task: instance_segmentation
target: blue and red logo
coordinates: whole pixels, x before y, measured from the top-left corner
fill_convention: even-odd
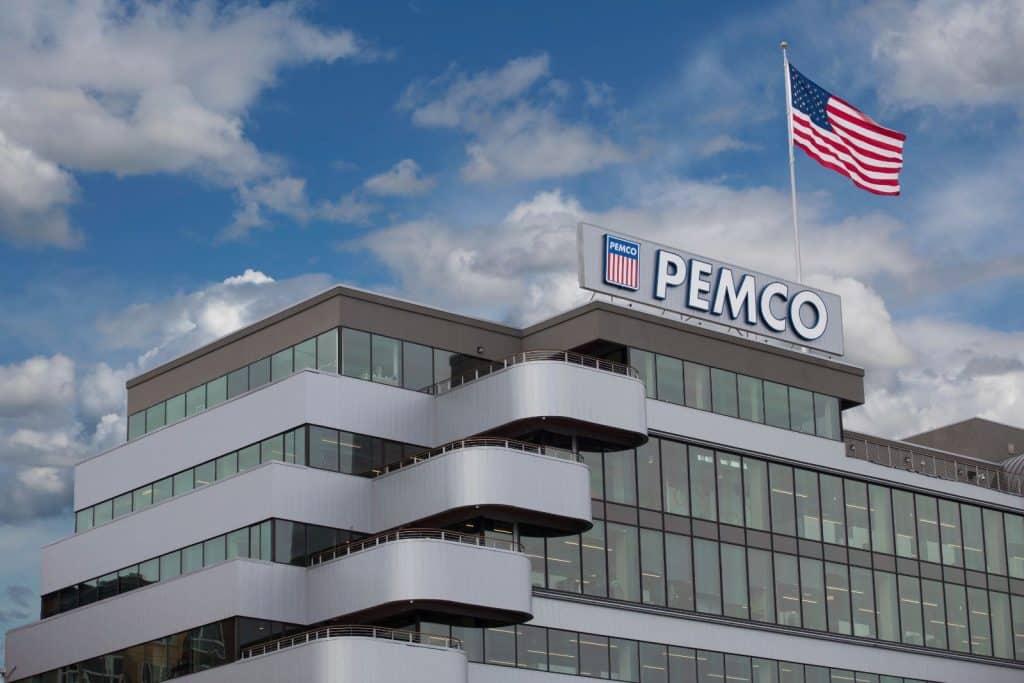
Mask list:
[[[604,279],[607,284],[630,290],[639,290],[639,262],[640,244],[632,241],[606,234],[605,239],[605,248]]]

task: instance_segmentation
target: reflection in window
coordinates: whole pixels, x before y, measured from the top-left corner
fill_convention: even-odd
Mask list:
[[[516,665],[520,668],[524,668],[544,671],[548,671],[548,658],[547,629],[529,625],[523,624],[515,626],[517,647],[516,658]]]
[[[802,612],[803,628],[826,631],[827,626],[824,588],[823,566],[821,561],[814,558],[800,557],[800,576],[802,595]]]
[[[343,328],[341,349],[342,361],[342,375],[367,380],[371,379],[371,372],[370,333]]]
[[[864,568],[849,566],[851,603],[853,620],[853,635],[874,638],[876,633],[874,593],[872,571]]]
[[[763,385],[762,380],[744,375],[738,375],[738,405],[740,418],[760,423],[765,422]]]
[[[737,379],[736,374],[728,371],[712,368],[711,373],[713,412],[732,417],[738,417]]]
[[[580,675],[601,678],[608,678],[610,671],[609,664],[608,637],[589,634],[580,634],[579,643],[580,669]]]
[[[607,523],[608,584],[610,597],[627,601],[640,602],[639,558],[637,528],[619,524]]]
[[[818,474],[812,471],[799,468],[795,470],[795,500],[796,504],[798,533],[801,538],[817,541],[821,540],[820,500],[819,499]]]
[[[826,603],[828,619],[828,631],[834,633],[839,633],[848,635],[852,633],[852,627],[849,584],[847,566],[835,563],[825,562],[825,577]]]
[[[592,528],[582,534],[581,542],[583,579],[583,593],[589,595],[608,596],[608,582],[606,570],[605,524],[599,520],[594,520]]]
[[[636,505],[636,480],[635,465],[636,459],[633,449],[619,451],[609,451],[604,453],[605,483],[605,496],[608,501],[628,505]]]
[[[664,534],[666,560],[667,600],[668,606],[679,609],[694,610],[694,593],[692,571],[692,560],[691,541],[690,537],[668,533]]]
[[[692,512],[692,516],[713,521],[717,519],[715,458],[713,452],[709,449],[690,445],[689,451],[690,477],[691,492],[690,496]]]
[[[942,563],[946,565],[959,567],[963,567],[963,549],[961,540],[960,525],[959,504],[945,499],[940,499],[938,503],[939,511],[939,523]]]
[[[772,555],[770,551],[753,548],[747,548],[747,552],[750,604],[750,619],[774,624],[776,618],[774,600],[774,588],[772,562]]]
[[[749,618],[747,571],[745,549],[741,546],[722,543],[721,546],[723,613],[727,616],[744,619]]]
[[[372,338],[372,364],[373,370],[372,381],[388,384],[395,386],[400,386],[402,382],[401,373],[401,344],[399,340],[374,334]]]
[[[790,430],[790,411],[788,387],[773,382],[765,381],[764,388],[766,424]]]
[[[711,541],[694,537],[693,542],[696,607],[697,611],[714,614],[722,614],[719,554],[718,543]]]
[[[665,563],[662,532],[656,530],[646,529],[640,529],[641,583],[643,602],[647,604],[666,605],[665,587]]]
[[[894,554],[892,523],[892,511],[890,495],[890,490],[886,487],[874,484],[869,484],[869,518],[871,529],[871,544],[875,552]]]
[[[968,617],[966,597],[966,592],[963,586],[952,584],[944,584],[949,645],[951,650],[968,653],[971,651],[971,644],[968,632]]]
[[[402,346],[403,370],[403,387],[414,390],[421,390],[432,386],[434,382],[433,375],[433,353],[430,347],[403,341]]]
[[[638,653],[638,641],[616,638],[609,638],[610,674],[611,680],[635,682],[639,680]]]
[[[687,445],[678,442],[661,439],[661,455],[664,491],[665,511],[677,515],[689,515],[689,487]]]
[[[552,629],[548,629],[548,642],[549,668],[551,672],[575,675],[579,673],[578,635],[574,632]]]
[[[795,535],[795,514],[793,488],[793,471],[791,467],[771,462],[769,470],[771,486],[771,502],[772,530],[776,533],[791,535]]]
[[[718,519],[723,523],[742,526],[744,509],[742,473],[740,456],[734,454],[718,451],[716,455],[717,463]]]
[[[929,647],[947,649],[944,590],[941,582],[921,579],[921,592],[924,632],[924,644]]]
[[[703,410],[711,410],[711,393],[709,367],[687,361],[684,364],[685,401],[687,406]]]
[[[875,571],[875,599],[877,610],[877,632],[880,639],[896,642],[900,641],[900,629],[898,608],[899,602],[896,586],[896,575],[887,572]]]
[[[637,478],[638,486],[638,502],[640,507],[657,510],[661,510],[661,466],[659,448],[659,440],[652,438],[645,444],[637,448],[636,453]]]
[[[767,531],[770,527],[768,473],[766,461],[752,458],[743,457],[743,480],[745,491],[744,499],[746,527]]]
[[[655,369],[655,354],[634,348],[630,348],[628,352],[629,365],[637,370],[645,386],[647,398],[657,398],[657,391]]]
[[[798,571],[797,558],[789,555],[774,553],[775,599],[777,614],[777,623],[789,626],[801,626],[801,614]]]
[[[814,407],[812,393],[806,390],[790,386],[789,390],[791,429],[808,434],[815,434]]]
[[[659,400],[680,404],[684,404],[683,362],[679,359],[658,354],[656,358],[657,378],[657,396]]]
[[[822,513],[822,533],[824,542],[845,545],[846,540],[844,512],[843,480],[839,477],[821,473],[819,477],[819,484],[821,493]]]
[[[868,514],[867,487],[865,483],[845,478],[844,483],[848,543],[850,547],[868,550],[871,548]]]
[[[915,500],[917,515],[918,549],[921,560],[937,563],[941,562],[938,526],[938,517],[936,501],[933,497],[915,494]]]

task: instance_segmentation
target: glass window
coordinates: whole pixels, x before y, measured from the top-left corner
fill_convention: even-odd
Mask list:
[[[206,385],[201,385],[190,390],[186,394],[186,415],[190,416],[202,411],[206,408]]]
[[[375,334],[372,337],[372,353],[373,381],[397,386],[401,385],[401,342],[395,339]]]
[[[153,486],[150,484],[136,489],[133,493],[133,499],[132,506],[134,510],[142,510],[152,505],[153,499]]]
[[[227,375],[227,398],[231,399],[249,390],[248,367],[244,367],[232,372]]]
[[[983,517],[986,565],[988,573],[1003,575],[1007,574],[1005,551],[1003,514],[999,511],[990,509],[983,509]]]
[[[777,613],[777,623],[784,625],[800,627],[801,623],[800,595],[797,558],[789,555],[774,553],[775,601]]]
[[[432,348],[409,342],[402,342],[403,348],[403,387],[415,390],[421,390],[431,386],[433,382],[433,359]]]
[[[812,558],[800,557],[800,576],[802,592],[802,612],[803,628],[825,631],[827,627],[824,587],[823,569],[822,562]]]
[[[434,380],[435,384],[450,380],[452,372],[452,366],[455,354],[451,352],[440,349],[433,349],[434,361]]]
[[[587,451],[581,450],[580,455],[587,466],[589,471],[590,489],[591,497],[597,499],[604,499],[603,458],[602,453],[598,451]]]
[[[921,560],[937,563],[941,561],[938,527],[938,518],[936,500],[932,497],[915,494],[915,500],[917,515],[918,549]]]
[[[745,509],[745,522],[747,527],[760,530],[770,530],[770,518],[768,484],[768,473],[767,462],[749,457],[743,457],[743,479],[745,491],[744,501]]]
[[[967,591],[971,647],[972,654],[990,656],[992,652],[989,611],[988,606],[988,594],[984,589],[968,587]]]
[[[1024,517],[1010,513],[1005,513],[1004,518],[1006,537],[1006,548],[1008,563],[1009,576],[1016,578],[1024,578]]]
[[[725,675],[723,657],[722,653],[697,650],[698,678],[699,683],[720,683],[725,680]]]
[[[723,523],[742,526],[744,509],[742,473],[740,456],[728,453],[717,452],[717,467],[718,519]]]
[[[960,528],[959,503],[939,498],[938,504],[939,510],[939,526],[940,532],[942,564],[959,567],[963,567],[963,552]]]
[[[867,494],[867,488],[865,483],[849,479],[844,479],[847,532],[848,546],[866,550],[871,550],[870,539]]]
[[[510,626],[485,629],[485,645],[484,650],[485,656],[484,663],[507,666],[515,666],[515,626]]]
[[[137,588],[140,586],[139,568],[137,564],[123,569],[118,572],[118,592],[121,594]]]
[[[217,459],[215,466],[215,475],[217,480],[221,480],[238,472],[238,459],[237,452],[233,452]]]
[[[761,423],[765,421],[764,410],[764,402],[763,385],[762,380],[742,375],[738,375],[738,404],[740,418]]]
[[[668,668],[667,649],[665,645],[645,642],[639,642],[640,671],[640,683],[668,683]]]
[[[691,541],[690,537],[668,533],[664,534],[666,562],[667,594],[667,602],[669,607],[687,610],[694,610],[694,604]]]
[[[260,446],[261,456],[261,462],[278,461],[284,461],[284,442],[283,435],[277,435],[261,442]]]
[[[899,602],[896,587],[896,575],[887,572],[875,571],[875,602],[877,610],[877,632],[880,639],[896,642],[900,642],[900,628],[898,608]]]
[[[847,565],[825,562],[825,585],[829,632],[850,635],[852,631],[849,582]]]
[[[562,537],[553,537],[547,540],[547,562],[549,587],[556,590],[578,593],[581,591],[581,573],[579,536],[566,536]]]
[[[776,533],[795,535],[795,514],[793,490],[793,468],[771,462],[770,467],[772,530]]]
[[[903,634],[902,641],[909,644],[923,645],[923,632],[921,606],[920,586],[918,578],[902,575],[898,575],[899,597],[899,611]]]
[[[743,683],[747,682],[751,680],[751,669],[750,658],[745,656],[727,654],[724,656],[725,664],[725,680]]]
[[[181,550],[181,573],[185,574],[199,570],[203,567],[203,547],[202,543],[198,543]]]
[[[253,468],[260,464],[260,451],[259,444],[253,444],[238,451],[238,469],[240,472]]]
[[[650,398],[657,398],[657,390],[655,368],[655,354],[645,351],[633,348],[628,349],[629,364],[639,372],[640,377],[644,383],[647,397]]]
[[[823,541],[844,546],[846,541],[844,511],[843,480],[838,477],[821,473],[819,477],[822,507],[822,525]]]
[[[339,471],[339,431],[313,426],[309,426],[309,466],[334,471]]]
[[[646,529],[640,529],[641,582],[642,596],[644,604],[666,605],[666,601],[664,549],[662,532],[658,530]]]
[[[871,542],[873,550],[876,552],[894,554],[892,523],[892,509],[889,488],[874,484],[869,484],[869,515],[871,530]]]
[[[216,564],[225,560],[226,554],[226,537],[222,535],[204,542],[204,566],[210,566]]]
[[[184,418],[186,413],[185,405],[186,401],[185,394],[180,394],[167,400],[166,405],[166,418],[167,424],[172,424]]]
[[[716,542],[694,537],[693,541],[696,608],[698,612],[717,614],[722,614],[720,575],[719,550]]]
[[[684,365],[685,401],[687,406],[703,410],[711,410],[710,381],[709,367],[687,361]]]
[[[233,559],[237,557],[249,558],[250,535],[247,527],[227,534],[226,539],[226,555],[227,559]]]
[[[610,673],[609,660],[609,646],[607,637],[590,634],[580,634],[579,641],[580,675],[601,678],[608,678]]]
[[[619,451],[609,451],[604,453],[605,483],[605,493],[607,501],[629,505],[637,505],[636,488],[635,455],[633,449]]]
[[[965,589],[962,585],[944,584],[945,594],[949,648],[955,651],[964,652],[971,652],[971,643],[968,633],[968,615]]]
[[[579,673],[578,633],[555,629],[548,629],[549,670],[552,672],[575,675]]]
[[[689,493],[687,448],[685,444],[663,439],[661,443],[661,455],[664,491],[664,497],[665,511],[676,515],[689,515]]]
[[[690,478],[691,490],[690,498],[691,502],[692,516],[713,521],[717,519],[715,458],[712,450],[690,445],[689,450]]]
[[[146,431],[149,432],[162,427],[166,424],[165,402],[162,402],[151,407],[146,410]]]
[[[607,544],[609,597],[640,603],[639,555],[637,527],[607,523]]]
[[[816,432],[818,436],[836,440],[841,439],[840,428],[840,415],[839,402],[837,398],[816,393],[814,393],[814,405]]]
[[[93,508],[89,507],[78,511],[76,514],[76,534],[87,530],[93,528]]]
[[[582,534],[581,544],[583,579],[583,592],[588,595],[608,596],[608,584],[606,564],[606,551],[604,523],[599,520],[594,520],[592,528]]]
[[[452,635],[462,641],[464,650],[469,662],[483,662],[483,644],[484,630],[480,628],[472,627],[452,626]]]
[[[656,357],[657,379],[657,396],[659,400],[680,404],[684,404],[683,365],[682,360],[662,355],[657,353]]]
[[[187,492],[193,490],[194,486],[194,470],[190,469],[180,473],[173,475],[173,495],[177,496]]]
[[[525,555],[529,558],[531,565],[531,585],[539,587],[547,587],[546,576],[545,538],[541,536],[532,536],[526,526],[521,525],[519,541]]]
[[[993,656],[1007,659],[1013,659],[1013,634],[1010,610],[1009,596],[1004,593],[990,592],[989,597],[992,625]]]
[[[941,649],[947,648],[944,590],[941,582],[922,579],[921,584],[924,636],[924,644],[929,647]]]
[[[984,547],[984,537],[981,510],[975,506],[961,504],[960,509],[962,526],[964,566],[969,569],[982,572],[986,570]]]
[[[285,520],[275,519],[274,524],[274,552],[273,561],[300,566],[305,564],[306,551],[305,530],[303,525]]]
[[[815,434],[815,424],[813,398],[811,392],[793,387],[789,387],[790,412],[791,426],[793,430],[810,434]]]
[[[154,504],[172,497],[173,493],[173,477],[168,477],[153,484],[153,500]]]
[[[747,547],[747,553],[750,605],[750,618],[754,620],[771,623],[775,622],[774,588],[772,564],[772,555],[770,551]]]
[[[213,483],[216,479],[215,471],[216,467],[214,460],[209,462],[204,463],[194,468],[195,486],[198,487],[204,486]]]
[[[790,429],[790,413],[788,387],[774,382],[764,381],[764,388],[766,424],[786,429]]]
[[[342,328],[342,374],[348,376],[367,380],[371,379],[370,333],[344,328]]]
[[[139,564],[139,577],[141,585],[146,585],[158,582],[160,579],[159,558],[154,558]]]
[[[97,504],[94,507],[94,523],[96,527],[109,522],[113,519],[113,500],[108,500]]]
[[[321,334],[316,339],[316,344],[317,360],[316,367],[322,371],[338,373],[338,330],[335,328]]]
[[[735,373],[714,368],[711,369],[712,403],[713,412],[733,417],[738,417],[737,377]]]
[[[312,338],[305,340],[294,346],[294,371],[297,372],[306,369],[316,369],[316,339]]]
[[[271,375],[273,381],[278,381],[292,374],[293,370],[293,348],[290,347],[271,355]]]
[[[208,408],[212,407],[226,400],[227,398],[227,376],[223,376],[206,383],[206,403]]]
[[[1013,595],[1011,599],[1012,623],[1016,654],[1017,661],[1024,661],[1024,596]]]
[[[850,574],[850,588],[853,624],[853,635],[865,637],[874,638],[876,633],[875,624],[875,612],[873,579],[871,570],[859,567],[850,566],[849,570]]]
[[[913,494],[899,489],[892,489],[892,496],[896,554],[903,557],[917,558],[917,551],[916,519]]]
[[[133,497],[131,493],[127,493],[116,497],[113,501],[113,517],[117,518],[132,512],[132,499]]]
[[[611,680],[635,682],[639,681],[638,646],[637,641],[618,638],[609,638],[610,676]]]
[[[659,440],[651,438],[646,444],[639,447],[636,452],[638,495],[639,506],[650,509],[661,510],[661,466],[659,450]]]
[[[517,649],[516,663],[518,667],[543,671],[548,671],[547,629],[524,624],[515,626]]]
[[[722,574],[723,613],[727,616],[745,619],[749,618],[747,574],[747,565],[744,547],[723,543],[720,547],[721,552]]]
[[[133,440],[140,437],[145,434],[145,411],[141,411],[129,416],[128,421],[128,440]]]
[[[271,380],[271,365],[270,358],[268,357],[249,364],[249,376],[250,388],[254,389],[269,383]]]
[[[779,683],[778,662],[772,659],[755,658],[751,658],[751,683]]]
[[[99,600],[106,599],[118,595],[119,581],[117,572],[113,572],[101,577],[97,580],[98,584],[97,591]]]
[[[669,674],[669,683],[692,683],[697,680],[696,662],[697,664],[696,654],[693,649],[673,646],[668,646],[668,652]]]
[[[822,540],[821,535],[820,503],[818,485],[818,474],[813,471],[797,468],[795,472],[795,496],[798,534],[802,538],[817,541]]]

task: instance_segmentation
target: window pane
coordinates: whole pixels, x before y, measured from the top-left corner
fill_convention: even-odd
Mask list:
[[[869,506],[872,548],[876,552],[893,554],[892,509],[889,488],[872,484],[869,487]]]
[[[238,557],[249,557],[250,536],[248,528],[244,528],[227,534],[226,539],[226,555],[227,559],[232,559]]]
[[[853,635],[874,638],[876,633],[875,622],[875,608],[873,579],[871,570],[858,567],[849,567],[850,579],[853,622]]]
[[[709,449],[693,446],[689,446],[689,454],[692,516],[713,521],[717,519],[715,459],[713,451]]]
[[[259,444],[254,444],[238,450],[238,470],[241,472],[255,467],[260,464]]]
[[[679,609],[694,610],[694,604],[691,541],[690,537],[673,534],[664,533],[666,561],[667,595],[668,606]]]
[[[1003,514],[997,510],[983,509],[986,566],[989,573],[1003,575],[1007,574],[1005,551]]]
[[[737,378],[735,373],[718,369],[711,369],[713,412],[733,417],[738,417]]]
[[[665,511],[671,513],[679,515],[689,515],[688,457],[686,447],[683,443],[662,439],[661,444],[661,456],[663,476]]]
[[[721,653],[697,650],[698,678],[699,683],[722,683],[725,679],[723,656]]]
[[[339,431],[319,427],[309,426],[309,466],[334,471],[339,471]]]
[[[793,468],[773,463],[770,466],[772,530],[776,533],[795,535],[795,514],[793,490]]]
[[[762,380],[742,375],[738,375],[738,388],[739,418],[764,423],[764,402],[763,385]]]
[[[316,368],[322,371],[338,373],[338,330],[335,328],[321,334],[316,339],[316,345],[317,359]]]
[[[992,625],[993,656],[1008,659],[1013,659],[1013,634],[1011,621],[1009,596],[1004,593],[990,592],[989,597]]]
[[[803,557],[800,560],[800,575],[802,594],[802,611],[803,627],[823,631],[827,629],[824,588],[823,568],[821,560]]]
[[[849,479],[844,479],[848,546],[870,551],[870,539],[868,515],[867,488],[865,483]]]
[[[129,416],[128,423],[128,440],[132,440],[140,437],[145,434],[145,411],[141,411]]]
[[[816,432],[818,436],[836,440],[840,439],[840,419],[839,402],[837,398],[815,393],[814,398],[814,405]]]
[[[531,585],[539,587],[546,587],[546,577],[545,538],[542,536],[528,536],[525,525],[520,527],[520,536],[519,540],[523,549],[523,553],[530,559],[531,565]]]
[[[588,595],[608,596],[608,584],[606,568],[605,524],[599,520],[594,520],[592,528],[582,534],[582,548],[583,592]]]
[[[967,620],[968,618],[965,588],[961,585],[945,584],[945,595],[949,648],[956,651],[965,652],[971,651]]]
[[[1013,595],[1011,598],[1012,622],[1016,655],[1017,661],[1024,661],[1024,596]]]
[[[752,683],[779,683],[778,664],[774,659],[751,658],[752,675],[751,680]]]
[[[877,610],[877,632],[880,639],[896,642],[900,640],[900,627],[898,609],[899,601],[896,588],[896,576],[890,573],[875,571],[875,602]]]
[[[179,473],[173,476],[173,480],[174,484],[173,489],[173,495],[177,496],[187,492],[193,490],[194,486],[194,470],[190,470],[192,469]]]
[[[433,350],[429,347],[409,342],[402,342],[403,350],[403,386],[410,389],[419,390],[429,387],[433,384]]]
[[[221,457],[216,460],[216,479],[219,480],[237,473],[238,469],[238,462],[237,451]]]
[[[581,450],[580,454],[589,471],[591,497],[597,499],[604,499],[603,456],[601,452],[585,451]]]
[[[605,480],[605,493],[608,501],[630,505],[637,505],[636,490],[635,452],[631,449],[628,450],[604,452]]]
[[[692,683],[697,680],[696,660],[696,652],[692,649],[673,646],[669,646],[668,651],[669,673],[669,683]]]
[[[790,429],[790,415],[788,387],[773,382],[765,381],[764,386],[766,424],[786,429]]]
[[[254,389],[269,383],[271,379],[271,375],[270,358],[268,357],[257,361],[249,365],[249,378],[250,388]]]
[[[576,675],[579,671],[578,634],[574,632],[552,629],[548,629],[549,671],[557,673]]]
[[[680,404],[684,404],[683,367],[683,362],[679,359],[657,354],[656,358],[657,378],[657,399]]]
[[[303,525],[289,521],[276,519],[274,523],[274,550],[273,561],[300,566],[305,564],[306,549],[305,530]]]
[[[139,568],[137,564],[119,571],[118,574],[119,595],[137,588],[140,586]]]
[[[703,410],[711,410],[710,391],[710,376],[708,367],[686,361],[684,365],[685,395],[685,402],[687,406]]]
[[[639,646],[640,666],[640,683],[669,683],[668,670],[667,647],[663,645],[645,642],[641,642]]]
[[[216,480],[215,473],[215,461],[209,461],[211,462],[204,463],[194,468],[195,475],[195,486],[198,487],[204,486],[212,483]]]
[[[696,608],[698,612],[717,614],[722,614],[719,555],[718,543],[703,539],[693,538],[694,552],[694,570],[696,593]]]
[[[771,623],[775,622],[774,588],[772,562],[772,555],[770,551],[748,547],[747,552],[750,604],[750,618],[754,620]]]
[[[973,654],[991,656],[992,652],[987,590],[968,586],[967,591],[970,626],[971,650]]]
[[[777,553],[774,554],[775,598],[777,613],[777,623],[784,625],[800,627],[801,623],[800,598],[797,557]]]
[[[208,409],[226,400],[227,396],[227,376],[222,376],[211,381],[206,384],[206,401]]]
[[[647,604],[666,605],[665,585],[665,569],[663,541],[663,535],[661,531],[648,529],[640,529],[641,557],[641,582],[643,602]]]
[[[87,530],[93,528],[93,508],[89,507],[78,511],[76,514],[76,527],[75,525],[76,534]]]
[[[293,373],[293,348],[289,347],[272,355],[271,360],[271,373],[273,381],[277,381],[283,379]]]
[[[967,569],[978,571],[986,571],[984,548],[984,537],[981,510],[975,506],[960,504],[962,527],[964,563]]]
[[[924,633],[924,644],[929,647],[943,649],[947,648],[944,592],[942,582],[922,579],[921,583]]]
[[[959,567],[963,567],[963,552],[960,529],[959,504],[945,499],[939,499],[939,526],[940,532],[942,564]]]
[[[523,624],[515,626],[517,646],[517,667],[545,671],[548,667],[547,642],[547,629]]]
[[[151,484],[137,489],[133,492],[133,501],[132,508],[137,511],[144,509],[152,504],[153,500],[153,488]]]
[[[344,328],[342,328],[342,375],[369,380],[371,377],[370,370],[371,366],[370,349],[370,333]]]
[[[844,545],[846,541],[844,513],[843,480],[836,476],[821,474],[819,479],[822,507],[822,532],[824,541],[840,545]]]
[[[628,349],[629,364],[639,372],[640,377],[644,383],[647,397],[652,398],[657,398],[657,390],[655,370],[655,354],[645,351],[633,348]]]
[[[1024,578],[1024,517],[1010,513],[1005,513],[1004,518],[1006,537],[1006,548],[1008,563],[1009,576],[1016,578]]]
[[[719,520],[723,523],[743,526],[743,514],[744,510],[741,462],[740,456],[728,453],[717,452],[717,466],[718,514]]]
[[[825,562],[825,582],[829,632],[850,635],[852,631],[852,622],[850,608],[850,595],[847,565]]]
[[[225,560],[226,554],[226,540],[225,536],[219,536],[204,542],[204,566],[211,566]]]
[[[169,498],[173,496],[173,478],[168,477],[153,484],[153,502],[156,503]],[[97,518],[97,524],[99,523]]]
[[[115,519],[132,512],[132,499],[133,497],[131,493],[127,493],[115,498],[113,502],[113,516]]]
[[[515,627],[508,626],[499,628],[489,628],[485,630],[485,641],[484,645],[485,663],[506,666],[515,666]]]
[[[938,527],[938,520],[936,500],[932,497],[915,494],[915,500],[917,515],[918,549],[921,560],[937,563],[941,561]]]
[[[795,498],[797,513],[797,523],[798,533],[801,538],[817,541],[821,541],[821,534],[820,505],[818,483],[818,474],[813,471],[801,469],[795,469]]]
[[[811,392],[793,387],[789,387],[790,410],[791,426],[793,430],[811,434],[815,433],[814,409],[812,396]]]
[[[581,574],[579,536],[566,536],[564,537],[552,537],[547,540],[547,550],[548,584],[552,589],[576,593],[581,592]]]
[[[185,394],[180,394],[167,400],[166,405],[166,420],[167,424],[172,424],[184,418],[185,416]]]
[[[723,613],[727,616],[745,619],[749,618],[747,571],[745,549],[741,546],[726,544],[721,544]]]
[[[435,384],[445,382],[451,378],[453,358],[457,354],[440,349],[433,349],[434,363],[434,380]]]
[[[186,415],[190,416],[202,411],[206,408],[206,385],[202,385],[186,392]]]
[[[608,551],[608,581],[610,597],[635,602],[640,602],[639,555],[637,528],[618,524],[607,523]]]
[[[616,638],[609,638],[610,676],[611,680],[635,682],[639,680],[638,651],[638,641]]]
[[[154,558],[139,564],[139,578],[141,585],[147,585],[158,582],[160,579],[159,558]]]
[[[117,572],[112,572],[98,579],[98,599],[101,600],[109,598],[118,594],[119,582]]]
[[[227,398],[230,399],[248,391],[249,387],[248,372],[248,367],[243,367],[227,375]]]
[[[610,673],[609,664],[608,637],[589,634],[580,634],[579,642],[580,664],[580,675],[601,678],[608,678]]]
[[[917,558],[917,545],[916,522],[913,494],[899,489],[892,489],[892,495],[896,548],[897,555],[905,557]]]
[[[373,381],[397,386],[401,385],[401,342],[396,339],[374,334],[372,338],[372,353]]]
[[[743,478],[745,490],[744,502],[745,506],[745,522],[747,527],[760,530],[770,530],[770,520],[767,463],[753,458],[743,457]]]
[[[149,432],[164,426],[166,423],[165,403],[162,402],[146,410],[146,431]]]
[[[97,504],[94,507],[94,523],[96,527],[111,521],[113,518],[113,500],[108,500]]]
[[[724,658],[725,660],[725,667],[726,681],[740,683],[745,683],[751,681],[751,675],[750,658],[745,656],[726,654]]]
[[[260,446],[261,454],[261,462],[276,461],[284,461],[284,441],[282,435],[277,435],[261,442]]]
[[[202,568],[203,564],[203,547],[201,543],[198,543],[181,550],[181,573],[185,574],[196,571]]]
[[[637,449],[636,454],[638,490],[638,499],[640,507],[661,510],[661,467],[659,451],[659,440],[651,438],[648,442]]]

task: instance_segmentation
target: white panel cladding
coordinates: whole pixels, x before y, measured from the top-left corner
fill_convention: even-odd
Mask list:
[[[1006,667],[889,649],[873,644],[857,644],[729,625],[538,597],[533,602],[535,625],[736,654],[933,681],[940,683],[961,683],[968,681],[991,683],[1021,683],[1021,670]],[[494,681],[508,680],[498,677]]]
[[[242,615],[300,624],[306,616],[305,568],[244,559],[236,559],[165,582],[138,589],[125,594],[43,620],[8,632],[6,666],[9,671],[16,667],[18,677],[28,676],[233,616]]]
[[[716,414],[649,398],[647,402],[648,426],[653,431],[660,431],[782,458],[816,467],[829,467],[854,476],[859,475],[901,485],[924,488],[939,495],[945,494],[1015,509],[1024,509],[1024,498],[970,484],[955,482],[882,466],[846,456],[845,443]]]
[[[531,417],[562,417],[643,434],[647,432],[644,384],[638,379],[573,364],[551,361],[537,361],[519,364],[459,387],[437,397],[437,442],[443,443],[481,432],[487,429]]]
[[[300,681],[307,683],[463,683],[467,681],[466,655],[460,650],[358,637],[344,637],[322,641],[316,641],[187,676],[187,683],[280,683],[286,681]]]
[[[41,590],[44,594],[236,529],[274,517],[364,532],[372,529],[370,510],[372,479],[327,472],[297,465],[271,462],[230,478],[170,499],[97,528],[65,538],[42,548]]]
[[[410,539],[389,542],[309,569],[307,602],[309,623],[314,623],[343,614],[349,614],[379,605],[416,600],[434,600],[526,614],[531,614],[532,592],[529,559],[522,553],[430,539]]]
[[[459,449],[378,478],[374,482],[372,521],[375,529],[388,529],[449,510],[481,505],[514,507],[587,522],[591,521],[588,467],[580,463],[496,447],[469,447]]]

